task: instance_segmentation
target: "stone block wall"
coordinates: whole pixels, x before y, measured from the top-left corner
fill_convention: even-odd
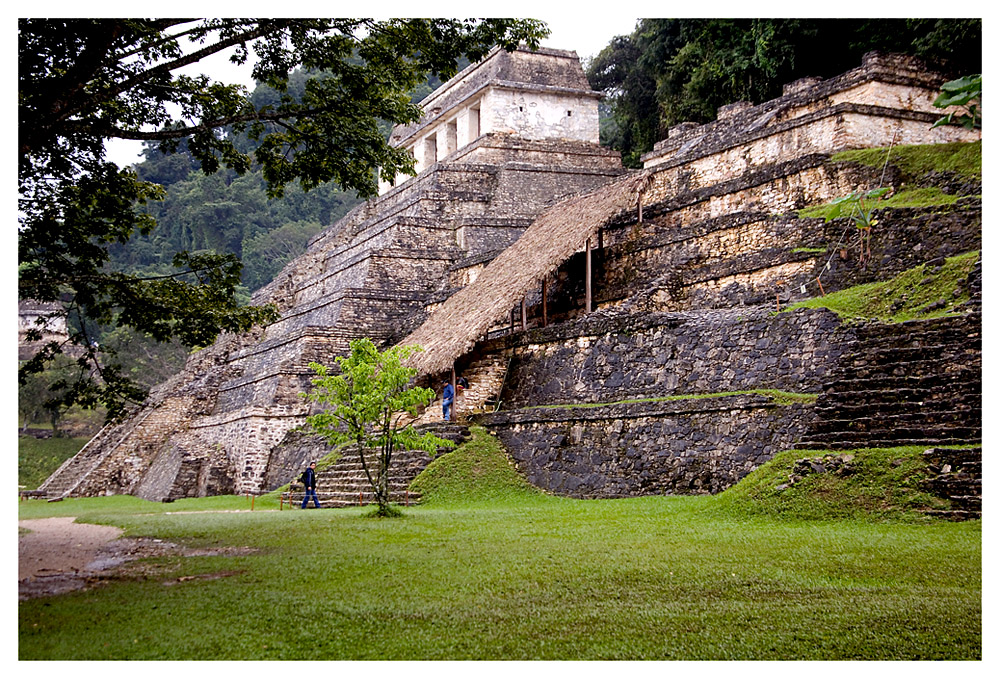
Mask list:
[[[659,494],[720,493],[781,450],[789,447],[801,436],[808,418],[808,405],[778,405],[763,395],[740,395],[727,397],[610,405],[589,408],[569,407],[522,409],[479,416],[477,420],[499,436],[520,470],[533,485],[561,495],[582,498],[612,498]]]
[[[504,337],[482,345],[485,351],[506,350],[513,356],[503,402],[512,408],[560,404],[607,403],[623,400],[763,389],[818,393],[827,372],[837,363],[850,330],[844,327],[837,316],[828,310],[802,310],[774,316],[766,309],[752,307],[744,309],[680,313],[619,314],[598,312],[572,322]]]
[[[837,364],[853,332],[828,310],[801,310],[775,316],[765,309],[752,309],[633,314],[610,309],[555,326],[516,333],[480,345],[481,351],[491,355],[510,355],[510,369],[501,399],[505,410],[475,417],[499,437],[530,482],[552,492],[577,497],[624,497],[651,494],[679,494],[720,492],[783,449],[791,447],[806,431],[812,406],[807,402],[779,402],[755,389],[818,394],[829,371]]]
[[[828,81],[802,81],[760,107],[738,102],[708,126],[680,125],[643,160],[655,171],[641,201],[645,215],[623,214],[604,229],[595,259],[598,312],[580,319],[582,254],[573,257],[551,277],[549,313],[570,321],[493,340],[479,347],[483,355],[513,356],[502,402],[515,410],[488,416],[527,474],[544,487],[581,497],[721,490],[800,436],[811,405],[783,405],[750,390],[818,391],[852,335],[829,311],[805,311],[771,316],[771,307],[750,307],[819,274],[842,287],[905,264],[978,246],[982,206],[936,211],[916,212],[897,222],[888,216],[875,241],[878,273],[854,267],[851,253],[821,270],[837,248],[841,224],[790,218],[790,211],[876,184],[871,169],[828,163],[829,154],[841,149],[979,138],[959,127],[929,129],[939,113],[929,107],[941,78],[925,74],[910,61],[872,56],[859,69]],[[567,196],[595,188],[622,173],[617,154],[583,141],[523,139],[499,130],[450,152],[451,127],[443,137],[448,155],[314,237],[305,253],[253,296],[254,304],[275,303],[283,317],[277,323],[242,337],[228,337],[193,357],[181,375],[158,388],[121,437],[102,437],[54,487],[70,487],[82,476],[77,494],[136,491],[175,496],[206,492],[255,492],[288,480],[279,478],[302,463],[302,450],[270,458],[307,414],[298,392],[308,385],[310,359],[329,364],[357,336],[396,341],[423,319],[428,307],[465,283],[544,209]],[[474,68],[464,86],[450,91],[452,105],[467,107],[481,94]],[[529,294],[529,318],[538,318],[540,295]],[[430,119],[451,126],[450,111],[430,111]],[[529,58],[508,62],[512,68],[531,70]],[[689,398],[733,391],[737,396]],[[470,108],[462,124],[473,126]]]
[[[830,153],[845,149],[887,146],[894,142],[898,144],[928,143],[928,128],[941,114],[932,104],[945,78],[928,71],[918,60],[900,55],[884,55],[873,52],[866,55],[861,66],[829,80],[811,80],[788,90],[783,96],[756,106],[739,106],[709,125],[699,126],[683,124],[668,131],[668,137],[642,158],[646,167],[684,168],[685,173],[709,185],[758,165],[772,164],[783,159],[817,153]],[[969,132],[957,127],[936,128],[934,135],[938,142],[973,140],[979,132]]]

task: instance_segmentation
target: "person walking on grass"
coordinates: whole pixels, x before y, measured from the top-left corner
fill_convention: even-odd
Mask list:
[[[301,474],[300,481],[305,485],[305,493],[301,507],[303,509],[307,508],[307,504],[311,496],[314,503],[315,508],[320,508],[320,504],[316,492],[316,462],[312,462],[308,468]]]

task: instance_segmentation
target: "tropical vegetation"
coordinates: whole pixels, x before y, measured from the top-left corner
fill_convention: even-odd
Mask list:
[[[918,56],[955,77],[982,73],[982,28],[980,19],[714,19],[641,19],[633,33],[615,37],[586,68],[591,86],[607,95],[607,115],[601,130],[601,143],[621,151],[627,167],[641,167],[640,155],[651,151],[655,142],[665,138],[670,127],[686,121],[705,123],[715,119],[718,107],[737,101],[760,103],[781,95],[784,84],[806,77],[829,78],[859,66],[864,53],[875,50]],[[955,102],[972,103],[978,95],[963,82],[956,85]]]

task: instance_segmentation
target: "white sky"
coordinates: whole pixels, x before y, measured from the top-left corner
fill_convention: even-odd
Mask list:
[[[541,3],[537,14],[515,12],[513,16],[532,16],[546,22],[551,30],[551,37],[542,42],[543,46],[576,51],[582,59],[594,57],[614,36],[632,33],[638,19],[629,15],[597,18],[596,12],[583,12],[571,15],[567,11],[556,12]],[[190,73],[205,73],[226,82],[240,83],[252,89],[254,84],[250,74],[252,68],[248,65],[238,67],[228,62],[228,55],[214,55],[213,57],[192,65],[186,71]],[[138,161],[142,142],[116,141],[108,144],[108,158],[123,165]],[[449,3],[434,5],[434,16],[464,15],[461,9],[456,6],[457,13],[448,12]],[[251,15],[247,7],[241,7],[240,14]],[[515,3],[507,9],[515,9],[519,3]],[[378,7],[385,12],[385,4]],[[174,10],[173,14],[184,14]]]

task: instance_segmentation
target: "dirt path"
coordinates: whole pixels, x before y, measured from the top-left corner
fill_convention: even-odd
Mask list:
[[[59,517],[43,519],[20,520],[17,525],[32,532],[20,535],[18,544],[19,600],[65,593],[80,589],[117,577],[122,571],[121,566],[127,562],[158,555],[173,554],[184,556],[206,556],[224,554],[247,554],[256,551],[246,547],[231,547],[208,550],[190,549],[162,540],[150,538],[121,538],[122,530],[115,527],[74,522],[76,517]]]
[[[121,563],[122,559],[115,559],[113,550],[109,548],[121,534],[122,530],[115,527],[81,523],[75,523],[75,517],[57,517],[53,518],[24,520],[18,522],[19,528],[28,529],[29,533],[19,535],[18,554],[19,599],[23,599],[62,593],[86,587],[88,581],[107,568]]]
[[[75,523],[75,517],[57,517],[42,519],[20,520],[18,526],[32,531],[19,537],[18,571],[19,581],[45,574],[71,573],[87,570],[88,566],[97,559],[100,548],[119,537],[123,530],[115,527],[80,523]]]

